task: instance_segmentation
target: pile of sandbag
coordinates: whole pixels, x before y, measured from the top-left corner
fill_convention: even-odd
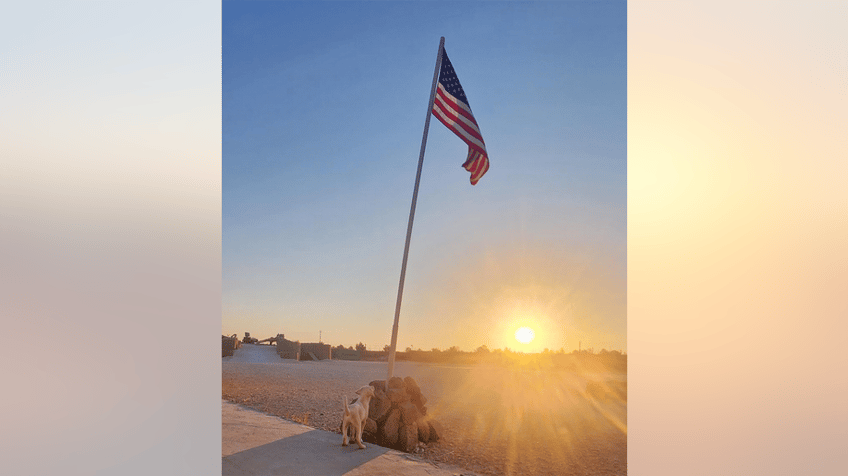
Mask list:
[[[403,378],[392,377],[386,386],[386,380],[377,380],[369,383],[375,390],[375,396],[370,400],[369,415],[363,433],[363,440],[402,451],[413,452],[420,442],[424,444],[439,440],[443,433],[443,428],[439,423],[427,415],[426,399],[414,379],[410,377]]]

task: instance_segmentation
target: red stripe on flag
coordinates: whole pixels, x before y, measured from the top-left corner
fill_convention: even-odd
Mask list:
[[[449,90],[461,97],[465,97],[464,93],[447,58],[446,53],[442,50],[442,69],[432,107],[431,113],[450,130],[468,145],[468,153],[465,161],[462,166],[471,173],[470,181],[474,186],[489,169],[488,153],[477,122],[466,101],[455,97]],[[447,83],[441,83],[444,79]]]
[[[470,135],[463,129],[458,128],[454,122],[450,122],[450,119],[442,118],[442,111],[433,109],[434,115],[447,127],[466,143],[470,147],[481,152],[485,152],[485,145],[481,138]]]
[[[453,121],[453,124],[448,122],[438,114],[436,114],[437,118],[458,135],[463,136],[463,133],[456,128],[461,128],[466,134],[477,139],[480,143],[484,144],[479,128],[474,117],[462,108],[455,102],[450,100],[450,98],[444,95],[443,91],[439,90],[437,93],[437,101],[434,105],[434,110],[438,107],[439,113]],[[460,119],[457,114],[454,114],[450,109],[456,111],[473,123],[473,127],[467,124]],[[476,148],[480,149],[478,144]]]
[[[437,104],[444,114],[463,126],[463,128],[476,137],[482,139],[476,119],[470,111],[463,107],[462,103],[453,98],[447,93],[439,89],[437,95]]]
[[[447,105],[448,105],[458,113],[465,117],[469,120],[474,123],[475,128],[477,128],[477,124],[475,119],[468,106],[463,103],[454,97],[444,89],[444,87],[440,84],[437,90],[437,96]],[[479,134],[479,129],[477,131]]]
[[[471,172],[470,180],[472,185],[475,185],[484,174],[488,171],[489,165],[487,154],[480,154],[480,153],[469,148],[469,153],[467,161],[463,166],[467,171]]]

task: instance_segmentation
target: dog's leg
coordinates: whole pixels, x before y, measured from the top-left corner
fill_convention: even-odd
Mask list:
[[[343,396],[342,399],[344,408],[343,421],[342,427],[343,439],[342,446],[348,446],[348,427],[349,423],[350,411],[348,406],[346,397]]]
[[[360,420],[358,423],[356,430],[356,441],[360,449],[365,449],[366,447],[362,442],[362,436],[364,424],[364,422]]]

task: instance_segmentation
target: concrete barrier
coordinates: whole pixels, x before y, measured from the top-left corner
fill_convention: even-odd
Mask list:
[[[309,357],[313,360],[326,360],[331,358],[331,349],[330,345],[321,343],[304,343],[300,344],[301,360],[306,360],[308,354],[313,354]]]

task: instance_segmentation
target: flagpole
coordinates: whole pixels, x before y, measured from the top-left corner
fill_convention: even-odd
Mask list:
[[[421,174],[429,126],[441,64],[442,51],[444,46],[445,38],[441,37],[438,51],[437,58],[425,122],[412,201],[409,218],[397,298],[391,342],[388,360],[388,370],[386,384],[392,378],[395,358],[397,339],[399,317],[402,299],[408,255]]]

